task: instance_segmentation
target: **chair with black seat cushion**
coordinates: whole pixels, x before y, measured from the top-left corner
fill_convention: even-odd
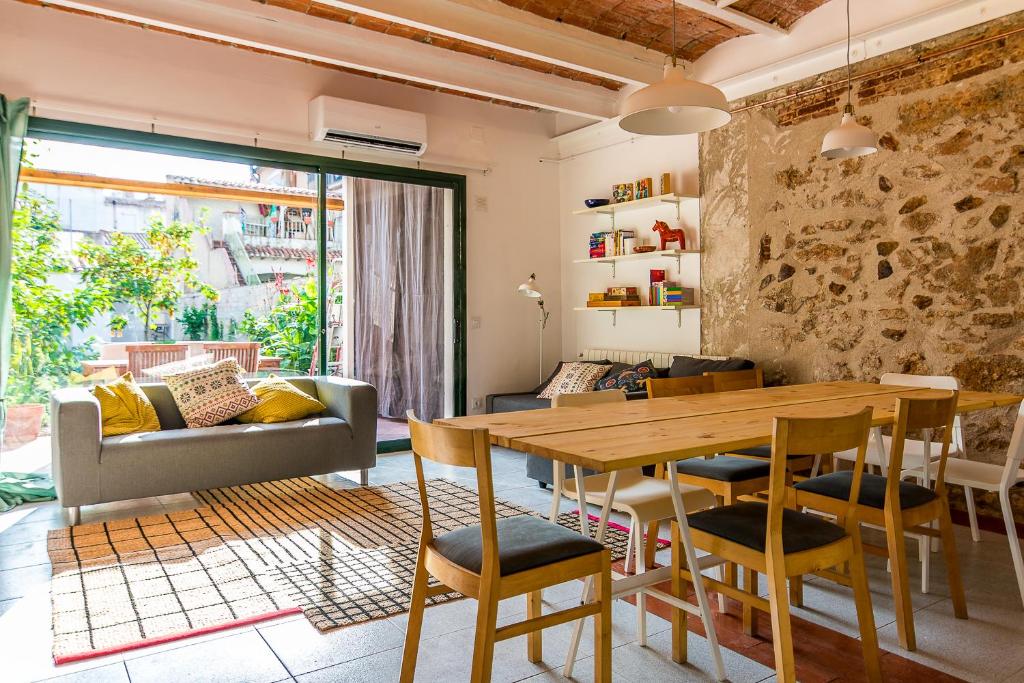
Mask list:
[[[854,415],[804,418],[776,417],[773,426],[773,455],[771,459],[767,502],[744,502],[689,514],[688,520],[694,545],[720,558],[767,575],[769,600],[759,597],[756,588],[745,592],[682,567],[682,555],[673,543],[672,561],[674,589],[683,592],[685,582],[702,579],[709,589],[719,591],[771,616],[773,646],[778,680],[789,683],[796,680],[792,635],[786,581],[804,574],[820,573],[853,588],[867,676],[870,681],[882,681],[876,635],[862,552],[859,526],[853,512],[860,485],[860,469],[855,472],[851,493],[836,523],[786,507],[791,490],[788,486],[787,457],[788,453],[829,452],[854,447],[859,450],[858,464],[863,465],[872,414],[870,407]],[[845,565],[849,566],[849,575],[841,575],[829,569]]]
[[[812,478],[795,484],[793,498],[796,505],[831,514],[846,514],[846,501],[854,490],[858,491],[856,513],[859,522],[886,528],[886,547],[866,549],[889,556],[898,634],[901,646],[910,651],[916,650],[916,643],[905,546],[905,533],[941,538],[947,569],[947,578],[956,618],[967,619],[967,614],[944,477],[956,415],[958,391],[936,391],[940,398],[898,398],[887,475],[861,474],[865,462],[859,455],[853,471],[841,471]],[[901,480],[903,469],[903,447],[909,430],[942,430],[943,436],[934,489]],[[939,531],[929,526],[938,520]]]
[[[404,683],[413,682],[426,599],[454,591],[479,600],[470,681],[482,683],[490,680],[495,642],[526,634],[528,659],[532,662],[542,661],[542,629],[594,615],[595,650],[594,679],[603,682],[611,681],[611,618],[610,551],[594,540],[550,522],[527,515],[496,520],[491,467],[489,436],[486,429],[468,429],[428,424],[419,420],[409,411],[409,426],[422,512],[422,525],[400,679]],[[422,458],[445,465],[476,469],[481,523],[434,536]],[[541,592],[546,587],[594,575],[596,589],[595,600],[546,615],[541,612]],[[498,601],[525,593],[527,597],[527,620],[496,627]],[[433,576],[440,584],[429,585]]]

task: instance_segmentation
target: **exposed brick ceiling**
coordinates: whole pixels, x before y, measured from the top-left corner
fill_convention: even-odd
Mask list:
[[[544,18],[572,25],[607,36],[623,40],[667,54],[671,52],[671,24],[672,0],[500,0],[503,4],[535,14]],[[677,9],[677,55],[686,60],[695,60],[717,45],[730,39],[749,34],[750,31],[680,5]],[[739,0],[728,8],[787,29],[805,14],[825,3],[828,0]]]
[[[357,27],[404,38],[446,49],[488,59],[499,62],[614,90],[620,89],[623,84],[613,80],[486,47],[397,23],[319,3],[314,0],[253,0],[259,3],[297,11],[316,17],[349,24]]]

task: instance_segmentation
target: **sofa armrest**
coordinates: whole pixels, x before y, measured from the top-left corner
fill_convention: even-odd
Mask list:
[[[100,502],[100,456],[102,441],[101,419],[99,403],[91,392],[83,388],[62,388],[54,391],[51,396],[51,440],[52,472],[57,494],[63,506],[70,507]]]
[[[328,415],[344,419],[352,427],[354,463],[358,469],[374,467],[376,463],[377,433],[377,392],[375,387],[365,382],[338,377],[314,377],[320,401],[326,405]]]

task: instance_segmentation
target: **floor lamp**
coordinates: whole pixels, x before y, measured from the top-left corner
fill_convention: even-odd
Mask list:
[[[518,287],[518,293],[523,296],[537,300],[540,314],[538,319],[539,325],[539,382],[543,384],[544,378],[543,336],[550,313],[546,311],[544,304],[542,293],[537,289],[535,274],[531,273],[529,279]]]

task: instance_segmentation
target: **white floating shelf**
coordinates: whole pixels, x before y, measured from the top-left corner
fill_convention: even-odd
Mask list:
[[[681,305],[675,306],[671,305],[659,306],[645,305],[637,306],[615,307],[575,307],[574,311],[585,311],[608,312],[612,313],[612,317],[613,327],[617,322],[617,313],[624,311],[652,310],[673,311],[677,312],[677,323],[680,328],[682,325],[682,315],[684,310],[695,310],[699,311],[701,307],[698,303],[694,305]]]
[[[659,250],[643,253],[637,253],[614,256],[610,256],[594,258],[575,259],[573,263],[604,263],[609,264],[621,261],[628,261],[663,257],[670,258],[677,258],[684,254],[701,254],[701,249],[667,249],[665,250]]]
[[[656,196],[624,202],[614,203],[599,207],[578,209],[571,212],[575,215],[597,214],[612,215],[633,210],[645,209],[662,204],[672,204],[677,206],[684,201],[695,200],[699,197],[673,194],[665,194]]]

